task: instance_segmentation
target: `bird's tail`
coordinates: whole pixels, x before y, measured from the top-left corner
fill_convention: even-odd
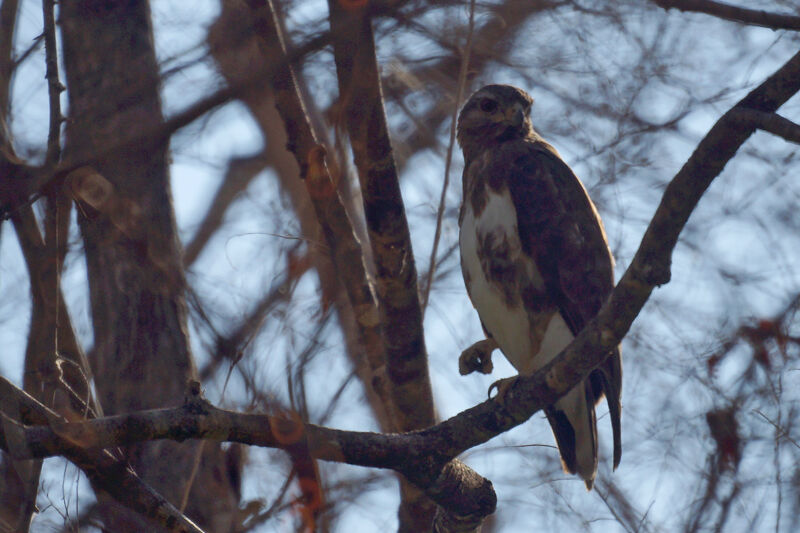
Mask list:
[[[546,409],[546,414],[556,439],[563,467],[566,472],[579,475],[584,481],[589,491],[592,487],[597,470],[598,461],[597,444],[597,432],[594,403],[590,397],[588,383],[582,382],[554,404]]]

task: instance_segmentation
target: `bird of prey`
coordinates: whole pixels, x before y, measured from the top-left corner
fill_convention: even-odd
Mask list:
[[[487,338],[466,349],[459,360],[462,374],[477,370],[491,372],[491,352],[498,347],[522,376],[532,374],[559,354],[596,314],[613,287],[613,261],[599,216],[584,187],[555,149],[534,131],[529,115],[533,99],[521,89],[507,85],[487,85],[473,94],[461,110],[457,125],[457,137],[464,154],[463,195],[459,216],[461,267],[469,297],[477,311]],[[589,377],[544,411],[554,433],[565,472],[577,473],[591,490],[598,465],[595,405],[604,395],[608,401],[613,437],[613,464],[616,469],[621,455],[620,419],[621,357],[619,347]],[[501,383],[498,396],[505,390]]]

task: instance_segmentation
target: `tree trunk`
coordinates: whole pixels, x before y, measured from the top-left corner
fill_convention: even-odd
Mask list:
[[[61,22],[69,103],[67,150],[91,166],[78,172],[71,185],[81,203],[78,215],[87,261],[95,342],[91,359],[99,398],[107,414],[182,404],[187,382],[197,376],[189,346],[184,292],[185,284],[169,186],[167,151],[168,138],[159,131],[163,121],[159,97],[159,75],[155,55],[148,2],[141,0],[115,2],[70,0],[61,3]],[[192,441],[180,444],[162,441],[127,447],[123,453],[138,475],[208,531],[231,531],[238,504],[238,466],[226,469],[224,453],[216,444]],[[102,517],[108,528],[115,531],[153,530],[139,518],[115,508]],[[142,141],[125,145],[125,140],[139,135]],[[109,151],[110,145],[125,147]]]

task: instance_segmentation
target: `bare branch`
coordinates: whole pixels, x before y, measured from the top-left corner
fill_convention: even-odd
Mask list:
[[[324,236],[331,250],[331,257],[350,300],[367,357],[374,375],[367,383],[376,389],[387,412],[393,412],[391,403],[385,395],[385,388],[381,384],[379,373],[384,364],[383,347],[378,314],[371,287],[368,282],[361,246],[357,239],[350,219],[339,196],[325,160],[326,152],[324,147],[318,143],[310,124],[299,96],[289,60],[277,60],[271,85],[275,93],[276,106],[286,126],[289,148],[295,156]],[[255,14],[254,26],[266,50],[284,50],[271,7],[271,3],[255,1],[249,5]]]
[[[475,0],[471,0],[470,4],[467,39],[461,51],[461,63],[458,78],[456,97],[453,103],[453,111],[451,119],[450,135],[445,162],[444,178],[436,220],[434,238],[425,285],[422,295],[422,302],[423,316],[428,303],[429,296],[436,269],[436,262],[446,198],[449,182],[450,169],[455,142],[457,117],[466,86],[466,81],[473,35],[474,26]]]
[[[3,127],[9,111],[10,97],[10,85],[11,77],[15,67],[14,59],[12,56],[13,46],[13,42],[18,14],[18,0],[4,0],[0,5],[0,148],[4,142],[3,138],[4,136]]]
[[[494,510],[494,494],[489,483],[459,462],[450,463],[445,448],[454,449],[447,441],[447,436],[430,432],[398,434],[384,434],[337,430],[304,423],[297,415],[279,409],[273,414],[243,414],[216,408],[201,397],[197,383],[187,397],[187,403],[181,407],[141,411],[80,422],[49,420],[46,424],[39,415],[30,418],[30,410],[35,414],[45,408],[31,398],[22,403],[23,408],[16,414],[3,411],[10,424],[0,425],[0,446],[18,459],[38,458],[65,454],[71,461],[75,450],[110,448],[161,439],[180,441],[199,438],[220,441],[230,441],[285,450],[291,454],[302,454],[307,448],[313,458],[375,468],[389,468],[401,473],[420,487],[428,489],[426,493],[448,509],[456,510],[458,516],[467,516],[474,510],[470,506],[480,506],[487,515]],[[0,391],[15,399],[24,393],[0,376]],[[488,401],[484,403],[494,406],[494,402]]]
[[[418,289],[418,279],[404,204],[400,191],[393,150],[389,137],[377,63],[371,17],[368,4],[348,7],[338,0],[329,0],[330,21],[339,92],[334,112],[336,125],[346,127],[358,176],[375,273],[375,294],[378,304],[386,362],[386,375],[397,427],[401,431],[423,428],[435,424],[435,418]],[[419,531],[429,528],[436,508],[429,500],[420,497],[412,487],[402,486],[403,496],[398,514],[401,531]]]
[[[681,11],[705,13],[722,19],[775,29],[800,30],[800,16],[767,12],[767,11],[744,8],[710,0],[652,0],[656,4],[665,9],[677,9]]]
[[[330,0],[329,5],[339,89],[339,99],[336,112],[347,129],[359,177],[365,214],[376,271],[376,291],[382,324],[392,325],[383,329],[386,352],[387,375],[395,391],[391,392],[401,417],[399,429],[406,430],[425,427],[434,422],[433,406],[422,327],[422,315],[418,296],[417,275],[404,206],[400,191],[392,148],[387,129],[376,60],[371,18],[365,8],[345,9],[340,2]]]
[[[780,137],[790,142],[800,144],[800,125],[787,119],[776,113],[769,113],[756,110],[743,108],[736,110],[734,118],[742,121],[747,124]]]
[[[143,481],[122,461],[117,460],[112,454],[106,451],[93,451],[85,449],[79,442],[69,440],[70,436],[62,437],[53,432],[53,443],[58,443],[59,453],[83,470],[92,483],[106,491],[118,502],[149,518],[172,532],[202,533],[201,529],[183,515],[172,505]],[[3,448],[13,456],[25,455],[36,451],[28,446],[28,441],[21,437],[27,430],[20,424],[38,424],[38,427],[59,428],[65,424],[64,419],[16,387],[4,378],[0,377],[0,436]]]
[[[250,156],[237,158],[230,161],[224,177],[201,223],[190,241],[184,248],[183,258],[185,267],[189,268],[196,260],[222,222],[228,207],[232,204],[239,194],[245,190],[255,176],[267,166],[267,158],[264,154],[260,153]]]
[[[60,102],[60,95],[65,89],[59,80],[54,11],[54,0],[42,0],[44,27],[44,36],[46,60],[46,77],[48,84],[49,106],[50,115],[46,159],[45,166],[51,168],[55,166],[60,158],[61,149],[60,144],[60,132],[63,119]]]

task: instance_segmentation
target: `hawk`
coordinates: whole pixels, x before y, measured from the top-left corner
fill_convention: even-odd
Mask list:
[[[596,314],[613,287],[613,260],[599,215],[582,184],[554,148],[534,132],[529,115],[533,100],[525,91],[509,85],[487,85],[473,94],[461,110],[457,125],[457,137],[464,154],[463,197],[459,215],[461,266],[468,293],[488,338],[465,350],[460,359],[461,372],[491,371],[491,352],[498,347],[522,376],[532,374],[559,354]],[[609,408],[613,437],[613,464],[616,469],[621,457],[620,417],[621,411],[621,355],[618,347],[590,376],[545,410],[557,443],[564,471],[579,475],[591,490],[597,469],[597,435],[595,406],[604,395]],[[512,378],[498,386],[500,400]]]

